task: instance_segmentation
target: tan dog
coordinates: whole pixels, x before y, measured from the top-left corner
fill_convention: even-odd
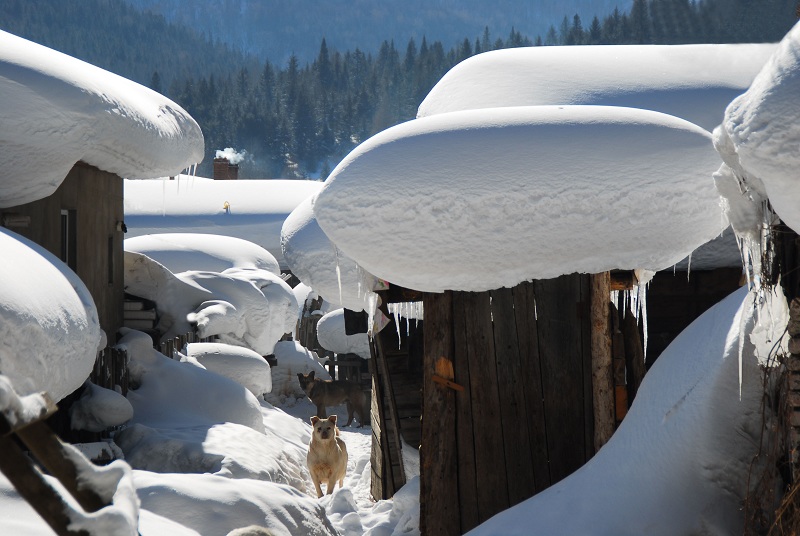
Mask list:
[[[315,371],[305,375],[301,373],[297,374],[300,386],[315,406],[317,411],[317,416],[323,419],[327,416],[325,407],[338,405],[347,402],[348,418],[345,426],[350,426],[353,420],[354,411],[358,413],[360,428],[365,424],[365,413],[364,409],[366,398],[359,384],[355,382],[342,380],[322,380],[315,378]]]
[[[328,495],[332,494],[337,481],[341,490],[346,471],[348,456],[345,442],[339,436],[339,431],[336,426],[337,416],[332,415],[326,419],[320,419],[317,415],[310,418],[313,429],[307,457],[307,465],[319,498],[322,494],[321,483],[327,483],[326,489]]]

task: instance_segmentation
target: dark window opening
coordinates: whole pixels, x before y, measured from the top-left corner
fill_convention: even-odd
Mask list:
[[[60,256],[61,260],[67,264],[73,271],[77,271],[77,218],[75,210],[62,209],[60,218],[61,222],[61,252]]]

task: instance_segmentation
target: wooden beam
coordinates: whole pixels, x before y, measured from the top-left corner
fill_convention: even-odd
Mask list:
[[[614,270],[610,272],[610,291],[631,290],[639,283],[634,271],[624,270]]]
[[[452,370],[454,358],[453,333],[453,296],[451,291],[440,294],[425,293],[423,300],[426,316],[424,332],[422,438],[420,449],[420,532],[425,535],[455,536],[461,534],[458,471],[458,457],[456,442],[457,427],[455,406],[456,392],[433,381],[433,375],[443,370],[440,358],[449,361]]]
[[[612,359],[609,308],[610,296],[610,273],[604,273],[591,275],[591,344],[592,366],[592,385],[594,412],[594,443],[595,451],[599,450],[611,437],[615,428],[615,394],[612,370]]]

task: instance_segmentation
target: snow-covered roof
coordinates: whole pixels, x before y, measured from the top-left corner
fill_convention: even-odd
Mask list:
[[[0,371],[11,380],[15,391],[22,396],[45,390],[56,402],[81,386],[92,370],[100,343],[105,343],[94,302],[86,286],[64,263],[40,246],[0,226],[0,278],[4,283],[0,292]]]
[[[612,269],[663,269],[671,266],[702,244],[718,236],[727,225],[711,175],[721,165],[708,132],[682,119],[646,110],[599,106],[535,106],[454,112],[417,119],[381,132],[356,148],[334,169],[312,207],[322,231],[346,254],[375,276],[405,287],[425,291],[459,290],[480,291],[576,272],[597,273]]]
[[[211,179],[181,175],[172,180],[165,178],[147,181],[125,180],[124,218],[128,229],[126,239],[147,234],[170,233],[203,233],[236,237],[256,244],[269,251],[284,266],[281,244],[281,228],[285,219],[303,200],[318,192],[322,186],[322,182],[306,180],[250,180],[216,181]]]
[[[14,206],[47,197],[55,191],[75,163],[81,161],[124,177],[149,178],[174,174],[202,160],[204,148],[203,135],[198,125],[185,110],[167,98],[139,84],[72,57],[5,32],[0,31],[0,92],[3,96],[3,104],[0,108],[0,169],[0,207]]]
[[[459,110],[508,106],[553,105],[561,104],[622,106],[654,110],[686,119],[710,131],[719,124],[727,104],[746,89],[775,48],[775,44],[695,44],[689,45],[627,45],[513,48],[488,52],[471,57],[452,68],[434,87],[419,107],[418,117]]]
[[[375,283],[375,278],[337,248],[319,227],[312,210],[312,198],[308,198],[299,205],[285,221],[282,228],[281,241],[285,260],[292,273],[308,286],[312,288],[328,302],[356,311],[367,310],[374,295],[372,289]]]
[[[263,248],[251,242],[234,237],[196,233],[165,233],[161,234],[145,235],[128,238],[124,241],[124,250],[143,254],[169,269],[173,274],[190,270],[211,271],[221,273],[232,268],[265,270],[280,276],[280,269],[277,261],[273,255]]]
[[[767,198],[780,218],[796,231],[800,231],[800,189],[798,185],[798,170],[800,166],[800,60],[800,25],[795,25],[781,42],[773,55],[758,74],[749,89],[728,106],[721,126],[715,133],[715,142],[726,163],[735,175],[737,183],[728,197],[732,206],[739,205],[741,198],[756,195],[755,203]]]

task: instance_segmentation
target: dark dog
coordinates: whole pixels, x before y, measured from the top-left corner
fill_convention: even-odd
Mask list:
[[[354,411],[358,413],[359,427],[365,425],[365,413],[364,409],[366,398],[359,384],[351,381],[337,380],[321,380],[315,378],[315,371],[305,375],[301,373],[297,374],[300,386],[317,409],[316,415],[323,419],[327,417],[326,408],[347,402],[348,420],[345,426],[350,426],[353,420]]]

